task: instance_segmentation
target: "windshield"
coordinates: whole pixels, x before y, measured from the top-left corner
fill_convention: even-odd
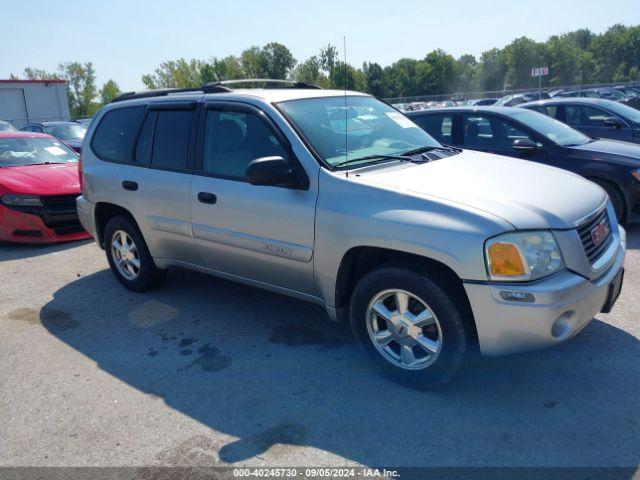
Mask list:
[[[54,163],[61,163],[76,162],[78,158],[76,154],[66,146],[60,142],[49,138],[25,137],[0,137],[0,167],[13,166],[21,166],[37,164]]]
[[[79,139],[83,139],[85,135],[86,131],[85,127],[79,124],[75,123],[76,124],[62,124],[50,125],[43,127],[46,133],[62,140]]]
[[[632,121],[633,123],[640,124],[640,111],[627,105],[616,102],[611,102],[613,103],[607,105],[607,108],[624,119]]]
[[[423,147],[441,147],[439,143],[401,113],[384,103],[372,97],[364,96],[348,96],[345,109],[345,97],[330,97],[294,100],[280,103],[281,110],[301,133],[319,156],[326,162],[333,165],[350,160],[377,155],[401,155],[406,152]]]
[[[514,111],[509,115],[553,142],[561,146],[573,146],[582,145],[590,142],[591,138],[574,129],[563,123],[538,112],[522,109],[514,109]]]

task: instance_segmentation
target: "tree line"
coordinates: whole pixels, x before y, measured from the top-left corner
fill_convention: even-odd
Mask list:
[[[253,46],[236,55],[207,59],[180,59],[165,61],[151,73],[143,75],[141,80],[147,88],[183,88],[198,87],[209,82],[248,78],[291,79],[328,88],[345,88],[362,91],[384,98],[442,94],[477,91],[497,91],[537,87],[537,80],[529,76],[532,67],[548,66],[551,74],[543,79],[543,87],[599,83],[640,81],[640,26],[626,26],[617,24],[601,34],[582,29],[551,37],[544,42],[537,42],[526,37],[517,38],[503,48],[494,48],[484,52],[478,58],[468,53],[456,58],[439,48],[429,52],[421,59],[403,58],[386,67],[374,62],[364,62],[360,68],[345,63],[339,59],[338,49],[330,44],[320,49],[319,53],[299,63],[285,45],[275,42],[262,46]],[[67,80],[70,110],[73,116],[91,116],[102,104],[107,103],[120,93],[117,83],[110,79],[98,89],[92,62],[60,64],[57,72],[51,73],[40,69],[26,68],[22,77],[29,79],[62,79]]]

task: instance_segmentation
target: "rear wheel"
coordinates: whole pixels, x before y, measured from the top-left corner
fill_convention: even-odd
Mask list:
[[[442,385],[449,381],[461,366],[468,348],[463,313],[454,303],[452,298],[433,280],[426,276],[407,269],[395,267],[383,267],[370,272],[358,284],[352,297],[350,312],[352,328],[357,339],[377,368],[385,375],[395,381],[416,388],[430,388]]]
[[[128,289],[133,291],[140,292],[148,290],[157,286],[165,279],[167,271],[157,268],[148,250],[147,245],[137,227],[128,217],[118,216],[111,219],[106,226],[104,235],[106,256],[112,271],[120,283]]]

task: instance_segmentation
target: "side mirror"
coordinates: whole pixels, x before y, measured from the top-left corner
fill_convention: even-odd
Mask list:
[[[616,117],[608,117],[603,120],[604,125],[610,127],[614,129],[622,127],[622,122]]]
[[[261,157],[250,162],[247,167],[245,175],[248,182],[253,185],[266,186],[293,186],[296,182],[296,177],[288,161],[280,156],[271,156],[269,157]]]
[[[533,140],[526,138],[528,139],[518,139],[513,142],[512,148],[516,151],[522,153],[531,153],[538,150],[538,146]]]

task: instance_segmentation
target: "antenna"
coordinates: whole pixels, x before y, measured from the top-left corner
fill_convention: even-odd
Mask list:
[[[348,113],[347,90],[347,63],[346,40],[346,36],[343,36],[343,43],[344,65],[344,99],[345,121],[345,161],[349,160],[348,159]],[[345,174],[348,179],[348,167]]]

